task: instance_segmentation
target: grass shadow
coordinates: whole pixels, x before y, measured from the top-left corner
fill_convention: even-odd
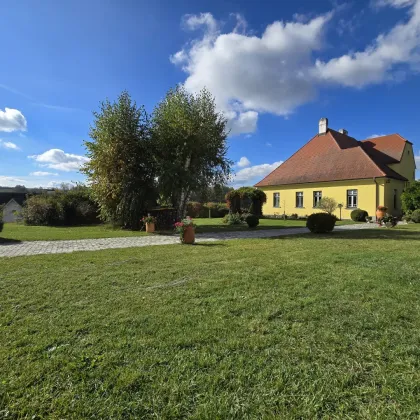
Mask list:
[[[11,245],[21,243],[22,241],[14,239],[5,238],[1,238],[0,236],[0,245]]]
[[[274,237],[260,238],[263,239],[280,239],[301,238],[325,240],[328,239],[345,239],[368,240],[420,240],[420,231],[415,231],[399,229],[392,229],[376,228],[378,229],[352,230],[336,230],[330,233],[324,234],[305,233],[292,235],[286,235]]]
[[[197,241],[194,245],[194,246],[207,247],[217,247],[226,246],[226,244],[222,242],[214,242],[216,243],[210,242],[201,242],[197,243]]]

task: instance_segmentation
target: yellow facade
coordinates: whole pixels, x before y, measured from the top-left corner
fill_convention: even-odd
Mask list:
[[[376,209],[378,205],[384,205],[388,207],[388,213],[397,215],[401,214],[401,204],[400,197],[401,193],[405,187],[405,182],[384,178],[370,179],[326,182],[263,187],[259,188],[267,194],[267,201],[263,207],[263,214],[274,216],[297,214],[304,217],[320,210],[314,207],[314,193],[320,191],[323,197],[327,197],[334,198],[339,204],[343,204],[341,211],[341,218],[346,219],[350,219],[351,212],[356,208],[366,210],[370,216],[375,216]],[[357,199],[356,206],[352,208],[348,207],[348,190],[357,190]],[[303,207],[297,207],[296,193],[303,193]],[[280,193],[279,203],[279,207],[275,207],[274,193]],[[394,207],[394,190],[397,191],[396,207]],[[337,217],[340,217],[340,211],[338,208],[335,213]]]

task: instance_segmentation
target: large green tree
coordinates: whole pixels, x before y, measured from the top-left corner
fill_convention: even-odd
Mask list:
[[[415,210],[420,209],[420,181],[414,181],[410,183],[410,184],[402,194],[401,196],[402,206],[404,212],[410,212]]]
[[[158,173],[159,192],[177,208],[179,218],[184,217],[186,213],[186,206],[192,192],[197,191],[203,191],[208,185],[225,184],[229,178],[231,162],[227,157],[227,137],[226,120],[223,115],[217,112],[214,99],[208,90],[204,89],[196,94],[189,93],[182,87],[178,87],[169,91],[166,96],[155,109],[153,116],[153,135]]]
[[[91,159],[82,170],[87,176],[92,190],[93,196],[99,205],[101,219],[115,224],[134,229],[138,228],[142,217],[155,198],[155,170],[153,156],[150,125],[148,117],[144,107],[138,107],[125,90],[113,104],[108,99],[101,103],[99,112],[94,112],[94,121],[90,129],[90,141],[85,141],[87,156]]]

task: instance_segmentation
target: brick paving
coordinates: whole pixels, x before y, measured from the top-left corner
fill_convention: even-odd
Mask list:
[[[0,257],[10,257],[34,255],[48,254],[67,253],[82,251],[94,251],[106,249],[115,249],[173,244],[179,244],[179,239],[178,235],[148,235],[150,236],[129,237],[96,239],[72,240],[50,241],[34,241],[12,242],[0,244]],[[276,237],[291,235],[301,234],[309,232],[307,228],[287,228],[283,229],[259,230],[252,231],[205,233],[196,235],[196,243],[223,240],[246,239]],[[378,226],[374,224],[357,224],[355,225],[336,226],[335,230],[353,230],[370,229]]]

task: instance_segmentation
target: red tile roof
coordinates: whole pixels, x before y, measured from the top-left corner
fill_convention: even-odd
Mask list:
[[[356,179],[362,179],[378,177],[388,177],[406,181],[407,179],[388,167],[386,163],[394,163],[400,159],[406,140],[398,135],[391,135],[360,142],[349,136],[328,128],[327,134],[317,135],[313,138],[281,165],[254,186],[258,187],[293,184],[321,182]],[[393,144],[394,136],[398,136],[397,144]],[[383,143],[381,139],[386,139]]]

